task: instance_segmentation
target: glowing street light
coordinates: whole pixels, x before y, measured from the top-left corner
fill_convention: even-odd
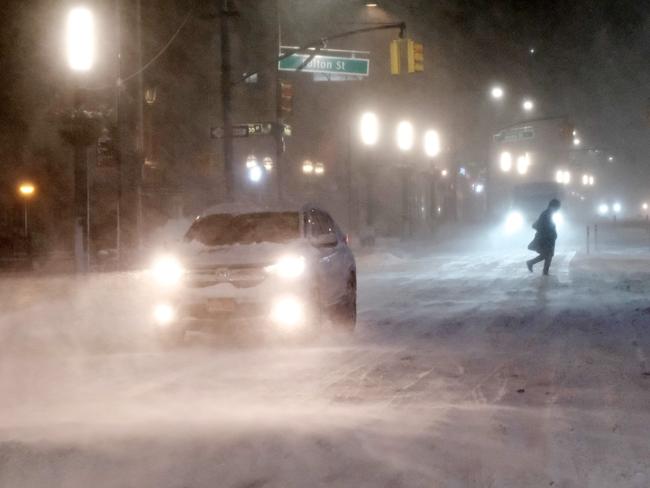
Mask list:
[[[490,91],[490,94],[493,99],[498,100],[502,99],[503,98],[505,93],[503,88],[502,87],[497,85],[498,86],[493,86]]]
[[[309,160],[305,160],[302,165],[302,172],[305,174],[313,174],[314,172],[314,166],[313,162]]]
[[[528,171],[528,169],[530,165],[530,157],[529,153],[525,153],[525,154],[518,157],[517,160],[516,169],[517,167],[517,172],[521,175],[525,175]]]
[[[29,234],[28,229],[28,208],[29,200],[35,195],[36,189],[33,183],[27,182],[22,182],[18,187],[18,191],[19,195],[23,198],[24,202],[24,235],[26,238]]]
[[[529,112],[531,112],[534,108],[535,106],[533,101],[529,99],[525,99],[522,103],[522,107],[524,111]]]
[[[441,176],[443,177],[447,177],[448,175],[448,171],[447,169],[443,169],[441,172]]]
[[[603,216],[608,214],[609,212],[609,207],[607,204],[603,203],[598,206],[598,213]]]
[[[413,146],[414,142],[414,130],[413,126],[410,122],[406,121],[402,121],[397,125],[396,135],[396,139],[399,149],[406,152],[411,150]]]
[[[257,183],[261,181],[263,175],[263,171],[261,167],[259,166],[253,166],[248,169],[248,176],[250,181],[254,183]]]
[[[258,166],[258,161],[256,157],[256,156],[251,154],[247,157],[246,162],[246,168],[250,170],[251,169],[257,166]]]
[[[647,211],[649,207],[648,208],[648,203],[646,202],[645,201],[642,205],[642,209],[645,211]]]
[[[35,186],[31,183],[27,182],[25,183],[21,183],[18,188],[19,194],[25,198],[28,198],[32,196],[35,192]]]
[[[574,137],[573,141],[573,145],[576,146],[580,146],[581,142],[581,139],[577,137]]]
[[[376,114],[372,112],[366,112],[361,116],[360,123],[360,131],[361,139],[364,145],[371,146],[375,145],[378,141],[379,137],[379,120]]]
[[[441,147],[440,138],[438,133],[436,130],[430,129],[425,132],[424,137],[424,149],[427,156],[431,158],[435,158],[440,153]]]
[[[558,170],[556,173],[556,182],[562,184],[566,185],[570,184],[571,180],[571,175],[570,171],[562,170]]]
[[[608,158],[609,163],[610,162],[613,162],[614,161],[614,157],[610,155]]]
[[[512,156],[510,152],[506,151],[505,151],[500,154],[499,162],[501,171],[505,172],[509,172],[512,168]]]
[[[66,48],[69,67],[74,71],[84,72],[88,71],[92,68],[94,60],[95,36],[93,15],[89,9],[85,7],[76,7],[71,9],[68,14],[66,28]]]

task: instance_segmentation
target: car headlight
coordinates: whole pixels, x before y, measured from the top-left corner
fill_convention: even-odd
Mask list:
[[[155,280],[162,285],[174,285],[180,282],[184,273],[184,269],[179,260],[172,256],[161,256],[155,260],[151,270]]]
[[[302,256],[287,256],[282,258],[281,258],[274,264],[266,267],[265,270],[270,273],[288,279],[293,279],[299,277],[305,272],[306,266],[305,258]]]
[[[523,216],[520,212],[516,211],[511,211],[507,216],[505,223],[505,229],[508,234],[514,233],[520,230],[523,226],[524,220]]]

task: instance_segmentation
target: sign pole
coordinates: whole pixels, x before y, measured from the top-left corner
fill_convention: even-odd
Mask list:
[[[231,50],[230,45],[229,24],[228,17],[233,14],[229,9],[229,0],[223,0],[223,5],[220,15],[221,72],[221,91],[222,121],[224,132],[222,144],[222,151],[225,177],[224,194],[224,201],[231,202],[233,198],[233,188],[234,184],[233,163],[232,159],[233,154],[231,100],[231,65],[230,60]]]

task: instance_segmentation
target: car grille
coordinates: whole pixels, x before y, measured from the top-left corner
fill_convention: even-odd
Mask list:
[[[194,288],[203,288],[216,285],[222,283],[229,283],[238,288],[247,288],[256,286],[263,282],[267,276],[264,267],[257,265],[251,266],[240,266],[226,267],[220,266],[206,267],[191,269],[186,275],[186,286]]]
[[[257,303],[237,303],[233,301],[233,308],[229,310],[211,310],[209,303],[199,303],[187,304],[183,306],[181,312],[183,316],[198,319],[227,319],[235,317],[239,319],[256,318],[262,315],[266,312],[264,305]]]

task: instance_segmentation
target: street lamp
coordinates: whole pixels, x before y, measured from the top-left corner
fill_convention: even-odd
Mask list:
[[[29,201],[34,195],[36,190],[34,185],[29,182],[24,182],[19,185],[18,189],[19,195],[23,198],[24,202],[24,236],[27,237],[28,235],[28,205]]]
[[[573,141],[573,145],[576,146],[580,146],[581,142],[581,139],[577,137],[574,137]]]
[[[305,174],[312,174],[314,171],[314,164],[309,160],[305,160],[302,165],[302,172]]]
[[[256,157],[256,156],[251,154],[247,157],[246,162],[246,166],[249,170],[253,168],[258,166],[258,161]]]
[[[508,172],[511,170],[512,166],[512,156],[510,152],[506,151],[505,151],[501,153],[500,158],[500,169],[504,172]]]
[[[75,262],[77,271],[86,271],[89,266],[89,234],[90,230],[89,219],[89,207],[87,147],[89,140],[84,140],[83,135],[89,129],[80,123],[73,131],[72,144],[74,148],[74,206],[75,210],[74,245]],[[66,25],[65,40],[67,59],[69,68],[79,75],[87,72],[93,67],[95,51],[95,31],[93,13],[86,7],[79,6],[71,9],[68,13]],[[75,81],[74,100],[74,112],[81,111],[81,97],[80,80],[78,76]],[[119,249],[120,234],[118,227],[118,253]],[[73,113],[73,119],[76,119],[76,113]]]
[[[493,86],[491,89],[490,94],[493,99],[498,100],[502,99],[504,95],[504,89],[500,86],[496,85],[498,86]]]
[[[363,143],[368,146],[373,146],[378,142],[379,134],[379,122],[378,118],[376,114],[372,112],[365,112],[361,117],[360,123],[360,127],[361,139]]]
[[[272,171],[274,164],[273,165],[273,160],[272,158],[267,156],[263,159],[263,163],[264,169],[268,172]]]
[[[531,112],[534,108],[535,106],[533,101],[529,99],[524,99],[523,103],[522,101],[522,106],[523,110],[527,112]]]
[[[263,171],[261,167],[256,165],[257,166],[250,167],[248,170],[248,176],[250,181],[254,183],[257,183],[261,181],[263,175]]]
[[[68,14],[66,29],[66,48],[69,67],[74,71],[83,72],[89,71],[92,67],[94,59],[94,20],[91,11],[85,7],[73,7]]]
[[[439,155],[441,148],[439,133],[435,130],[431,129],[425,132],[424,137],[424,150],[426,155],[431,158],[434,158]]]
[[[518,157],[517,160],[516,169],[517,167],[517,172],[521,175],[525,175],[528,171],[528,169],[530,165],[530,157],[529,153],[525,153],[525,154]]]
[[[397,125],[396,135],[396,139],[399,150],[406,152],[411,150],[413,146],[414,140],[414,130],[413,126],[410,122],[406,121],[402,121]]]

